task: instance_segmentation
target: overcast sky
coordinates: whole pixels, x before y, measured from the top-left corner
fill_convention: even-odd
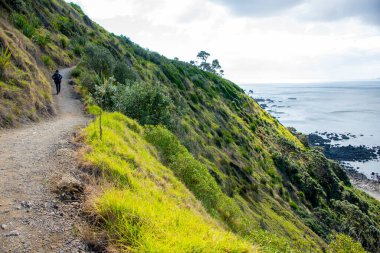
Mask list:
[[[226,78],[241,84],[247,84],[259,82],[304,82],[372,79],[380,77],[380,0],[106,0],[75,0],[91,18],[111,32],[125,35],[142,46],[171,58],[177,57],[182,60],[187,61],[194,59],[198,51],[204,50],[210,53],[212,58],[218,58],[225,72]]]

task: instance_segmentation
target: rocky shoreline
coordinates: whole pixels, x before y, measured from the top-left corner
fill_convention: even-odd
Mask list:
[[[350,178],[352,184],[356,187],[362,190],[371,196],[379,201],[380,201],[380,181],[377,181],[369,179],[363,174],[358,172],[357,170],[349,168],[345,168],[347,173]]]
[[[358,168],[355,168],[348,163],[350,162],[366,162],[380,159],[380,147],[370,147],[362,145],[358,146],[354,146],[350,145],[346,146],[342,146],[339,144],[332,144],[335,141],[347,140],[351,138],[358,138],[354,135],[349,133],[348,134],[326,133],[328,132],[321,133],[317,132],[308,135],[308,141],[310,146],[314,146],[321,147],[325,155],[329,158],[338,161],[341,166],[345,169],[353,185],[362,190],[371,196],[380,201],[380,173],[371,172],[371,178],[368,178],[365,174],[358,172]]]
[[[349,145],[345,146],[339,144],[335,144],[332,142],[337,141],[348,140],[352,138],[358,138],[354,135],[349,133],[348,134],[328,133],[326,132],[322,133],[316,132],[308,135],[308,141],[310,146],[315,146],[322,147],[326,156],[331,159],[339,161],[356,162],[367,162],[373,160],[380,159],[380,147],[371,147],[362,145],[358,146]]]
[[[351,180],[352,184],[370,195],[380,201],[380,173],[373,172],[369,175],[359,172],[359,168],[355,168],[349,163],[354,162],[361,162],[363,163],[371,161],[380,161],[380,146],[372,147],[361,145],[357,146],[351,145],[343,145],[344,142],[349,140],[363,137],[365,134],[339,133],[317,132],[306,135],[299,133],[296,129],[289,127],[289,130],[298,136],[303,136],[305,143],[309,144],[309,146],[320,147],[326,156],[330,159],[337,161],[346,171]],[[254,92],[251,90],[247,93],[252,96],[261,107],[277,118],[286,113],[285,112],[277,110],[289,106],[284,105],[283,101],[260,97],[258,98],[253,96]],[[289,97],[284,100],[295,100],[298,98]]]

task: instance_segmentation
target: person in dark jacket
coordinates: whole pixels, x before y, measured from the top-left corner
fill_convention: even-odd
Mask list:
[[[52,79],[53,79],[56,86],[57,94],[57,95],[59,94],[61,89],[61,85],[62,75],[60,74],[58,70],[56,70],[52,77]]]

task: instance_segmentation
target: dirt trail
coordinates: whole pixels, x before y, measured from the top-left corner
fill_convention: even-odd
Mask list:
[[[80,127],[84,126],[88,120],[83,114],[82,105],[73,92],[68,80],[70,69],[62,69],[61,73],[63,77],[61,94],[54,96],[58,115],[50,120],[26,126],[20,129],[0,131],[0,252],[87,252],[85,244],[75,236],[75,224],[80,220],[74,212],[79,212],[79,203],[64,203],[58,200],[57,195],[53,191],[55,182],[58,182],[61,178],[74,173],[76,168],[74,146],[71,142],[74,132]]]

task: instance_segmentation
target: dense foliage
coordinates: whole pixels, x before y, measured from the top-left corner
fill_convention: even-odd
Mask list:
[[[125,126],[142,131],[140,126],[117,114],[105,120],[105,145],[95,138],[95,128],[89,128],[88,142],[94,149],[90,159],[95,165],[108,170],[115,177],[108,177],[110,181],[116,180],[118,188],[105,192],[96,205],[98,213],[107,219],[105,229],[125,247],[164,247],[164,243],[155,245],[148,228],[155,228],[162,232],[159,225],[171,223],[155,215],[160,209],[164,213],[169,213],[168,206],[161,203],[179,203],[174,199],[165,195],[172,186],[161,173],[148,164],[152,157],[172,171],[174,179],[182,182],[188,188],[180,191],[190,193],[203,204],[204,216],[210,215],[224,229],[218,230],[224,249],[230,250],[248,246],[242,238],[270,252],[307,252],[311,248],[316,252],[327,250],[332,235],[338,232],[349,236],[363,245],[367,251],[376,252],[380,251],[380,204],[362,192],[352,187],[347,176],[341,167],[326,158],[317,150],[306,146],[294,135],[266,112],[237,85],[215,74],[178,60],[170,60],[156,53],[142,48],[125,37],[111,34],[90,20],[76,4],[69,5],[62,1],[31,0],[21,1],[1,0],[0,5],[8,19],[18,30],[14,32],[27,46],[30,52],[21,51],[15,47],[10,47],[12,54],[10,72],[6,82],[0,81],[1,95],[7,99],[0,102],[1,122],[26,115],[27,111],[15,114],[21,103],[12,104],[14,108],[10,112],[8,104],[23,100],[16,97],[20,90],[33,90],[34,105],[27,108],[38,107],[41,112],[49,107],[40,101],[49,101],[50,96],[42,84],[35,89],[27,82],[14,84],[17,74],[29,81],[33,77],[23,74],[22,68],[28,69],[28,73],[41,73],[42,63],[51,68],[60,65],[67,65],[78,62],[74,75],[87,104],[97,103],[107,110],[122,112],[146,126],[143,137],[151,143],[142,145],[132,154],[136,156],[153,148],[158,150],[157,154],[132,159],[129,152],[135,141],[134,137],[127,143],[120,130],[125,130]],[[202,242],[198,237],[185,242],[175,237],[178,248],[196,244],[195,249],[204,249],[212,244],[208,241]],[[179,219],[180,224],[188,219],[193,223],[185,226],[188,232],[197,224],[202,227],[200,234],[207,230],[207,224],[189,214]],[[141,173],[138,178],[147,179],[153,177],[152,181],[141,187],[134,188],[133,173]],[[338,237],[338,242],[329,245],[331,249],[350,239]],[[8,42],[14,39],[0,30],[0,37]],[[127,233],[140,226],[141,237]],[[180,233],[178,228],[169,229],[164,235]],[[173,209],[173,219],[180,216],[180,209]],[[14,59],[17,49],[24,59]],[[29,64],[35,58],[38,69]],[[154,203],[150,209],[144,209],[147,203]],[[105,90],[101,88],[105,79],[108,84]],[[225,228],[236,235],[226,235]],[[233,244],[227,243],[229,236],[233,238]],[[134,217],[145,222],[134,223]],[[133,131],[126,130],[129,136],[134,136]],[[158,172],[160,180],[155,181]],[[124,188],[124,184],[132,188]]]

